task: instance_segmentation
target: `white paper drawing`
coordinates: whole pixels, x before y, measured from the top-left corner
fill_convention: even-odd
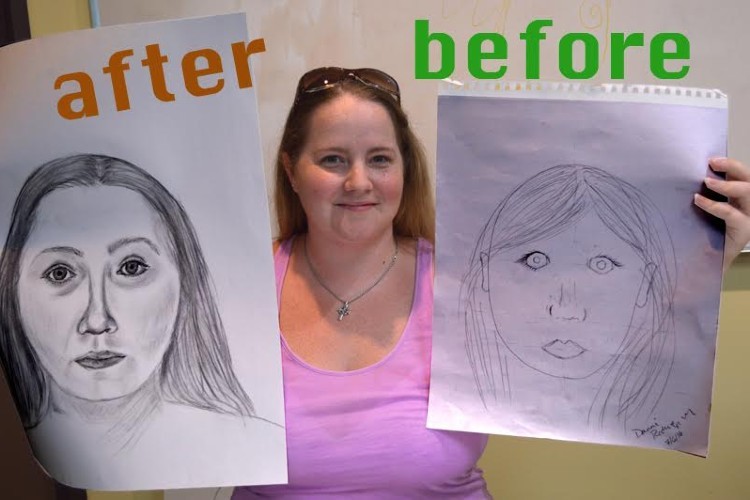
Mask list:
[[[265,196],[254,90],[229,83],[234,73],[221,74],[221,91],[202,96],[187,88],[183,55],[190,53],[233,61],[232,43],[248,43],[244,14],[108,28],[37,40],[0,49],[0,72],[8,77],[0,88],[0,114],[8,118],[0,127],[0,230],[4,236],[0,267],[0,362],[35,456],[51,477],[74,487],[103,490],[131,490],[269,484],[286,482],[285,435],[279,341],[267,205]],[[57,76],[77,71],[88,74],[96,91],[98,114],[70,119],[59,114],[57,105],[63,95],[83,96],[54,86]],[[111,54],[125,54],[123,74],[130,109],[118,111],[115,78],[101,68],[114,67]],[[164,58],[160,77],[174,98],[160,101],[148,59],[146,46],[158,46]],[[199,87],[216,88],[204,78]]]
[[[503,92],[489,85],[477,84],[466,89],[448,90],[439,102],[436,290],[429,427],[435,428],[673,449],[706,455],[723,249],[723,228],[692,206],[692,194],[701,189],[708,158],[726,153],[726,102],[712,92],[688,97],[663,88],[655,91],[563,85],[511,85]]]

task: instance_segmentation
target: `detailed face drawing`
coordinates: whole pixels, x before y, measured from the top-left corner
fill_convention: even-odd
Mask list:
[[[367,238],[390,229],[400,205],[403,188],[404,167],[393,123],[386,109],[380,104],[350,95],[345,94],[317,108],[310,118],[308,138],[295,165],[287,165],[287,173],[305,211],[310,227],[336,238],[351,240]]]
[[[122,187],[97,186],[60,188],[46,196],[39,205],[35,223],[21,257],[18,286],[18,301],[23,328],[43,367],[57,387],[68,395],[92,401],[116,399],[128,395],[139,389],[156,370],[171,340],[180,300],[180,278],[161,218],[139,193]]]
[[[640,256],[626,243],[610,231],[594,212],[589,212],[579,221],[558,234],[503,251],[493,256],[488,265],[487,277],[490,282],[490,301],[495,328],[508,350],[523,363],[529,367],[552,376],[574,379],[586,378],[607,366],[622,349],[637,304],[648,292],[647,267]]]

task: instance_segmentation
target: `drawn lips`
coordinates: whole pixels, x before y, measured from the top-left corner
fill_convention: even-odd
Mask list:
[[[120,353],[109,351],[91,351],[77,358],[74,361],[84,368],[90,370],[97,370],[107,368],[115,365],[122,361],[127,356]]]
[[[557,339],[543,346],[542,349],[549,354],[559,359],[570,359],[579,356],[587,350],[574,341],[568,340],[562,341]]]

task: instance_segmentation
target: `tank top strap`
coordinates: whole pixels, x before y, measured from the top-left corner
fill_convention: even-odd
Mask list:
[[[417,264],[418,276],[415,278],[419,281],[417,289],[424,295],[422,296],[432,300],[434,268],[433,267],[433,247],[431,243],[424,239],[420,238],[417,242]]]
[[[281,242],[274,255],[274,262],[277,297],[278,304],[280,303],[282,286],[291,256],[292,247],[294,240],[294,236],[293,236]]]

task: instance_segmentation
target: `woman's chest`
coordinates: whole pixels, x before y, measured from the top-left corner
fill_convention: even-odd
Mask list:
[[[426,428],[427,401],[429,382],[429,358],[423,351],[413,363],[399,363],[398,355],[383,365],[352,376],[330,376],[297,371],[299,366],[286,370],[285,395],[286,400],[288,453],[290,483],[297,485],[329,485],[333,488],[362,487],[366,485],[382,488],[385,483],[394,487],[413,488],[415,484],[440,484],[448,478],[459,477],[472,469],[484,446],[486,437],[478,435],[437,431]]]

